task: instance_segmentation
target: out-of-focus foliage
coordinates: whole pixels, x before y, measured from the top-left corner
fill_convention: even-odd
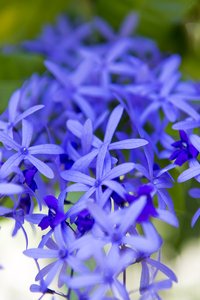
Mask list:
[[[55,1],[37,0],[0,0],[0,46],[16,44],[23,40],[33,38],[37,36],[41,30],[42,26],[47,23],[53,23],[60,13],[85,20],[90,20],[92,17],[97,15],[102,17],[110,23],[117,30],[122,19],[131,11],[136,11],[139,15],[140,21],[136,32],[154,39],[162,50],[168,52],[179,52],[183,57],[182,70],[185,75],[198,79],[200,78],[200,2],[196,0],[122,0],[59,0]],[[0,111],[4,108],[7,100],[12,91],[34,72],[43,72],[42,58],[35,56],[16,53],[12,54],[8,52],[7,54],[0,53]]]

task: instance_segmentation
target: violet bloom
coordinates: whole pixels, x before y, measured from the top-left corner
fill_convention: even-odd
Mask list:
[[[23,160],[27,160],[38,169],[38,171],[44,175],[49,178],[53,178],[54,174],[50,167],[46,164],[40,160],[33,156],[37,154],[42,154],[55,155],[63,153],[63,151],[61,147],[57,145],[51,144],[44,144],[40,145],[30,146],[31,141],[33,132],[33,127],[31,123],[23,119],[22,124],[22,143],[21,145],[8,136],[4,133],[0,131],[0,141],[5,145],[18,152],[10,157],[8,159],[2,166],[0,170],[0,177],[3,178],[7,177],[13,170],[13,168],[18,166]]]
[[[88,117],[92,120],[94,120],[96,116],[96,112],[93,109],[88,100],[88,98],[96,98],[100,99],[103,97],[107,97],[108,93],[100,86],[90,85],[85,83],[90,75],[91,70],[93,66],[88,58],[77,67],[75,71],[70,73],[65,69],[59,65],[49,61],[46,61],[45,64],[50,73],[51,72],[63,89],[64,95],[68,94],[67,95],[68,101],[73,103]],[[63,97],[66,99],[66,96]]]
[[[187,161],[198,156],[199,152],[193,145],[189,140],[189,139],[185,131],[181,130],[179,131],[180,139],[180,140],[173,143],[172,146],[176,148],[176,149],[171,155],[169,159],[171,160],[175,160],[174,163],[179,165],[180,166],[181,166]]]
[[[146,197],[146,205],[145,205],[143,210],[138,217],[137,216],[136,222],[140,223],[146,221],[148,221],[150,217],[157,217],[158,215],[158,214],[154,206],[153,201],[151,195],[151,191],[152,193],[153,189],[152,187],[147,185],[142,185],[144,186],[140,186],[138,190],[136,195],[132,195],[128,194],[126,195],[126,199],[129,203],[133,203],[137,201],[139,198],[143,196],[145,199]]]
[[[19,113],[19,109],[18,107],[22,96],[22,92],[21,90],[17,90],[12,95],[8,104],[8,120],[7,122],[2,120],[0,120],[0,129],[1,129],[7,134],[11,137],[13,137],[13,128],[21,121],[32,114],[41,109],[44,108],[44,105],[36,105],[26,110],[22,113]]]
[[[60,208],[58,200],[53,196],[51,195],[49,195],[45,197],[44,200],[49,209],[48,216],[45,216],[43,217],[38,225],[43,230],[49,227],[49,226],[53,229],[59,224],[65,221],[66,219],[66,214],[65,214],[63,209]]]
[[[142,271],[140,285],[141,300],[152,299],[161,299],[158,293],[161,290],[170,288],[172,285],[172,281],[177,282],[177,279],[175,273],[166,266],[160,262],[160,257],[156,260],[149,258],[145,258],[142,262]],[[166,276],[168,278],[160,281],[156,281],[156,277],[158,273],[159,272],[160,272]]]
[[[76,272],[84,272],[88,270],[84,265],[74,254],[75,250],[77,250],[76,241],[72,231],[69,227],[65,227],[63,231],[60,225],[54,228],[54,241],[52,238],[48,240],[46,244],[47,248],[43,249],[44,248],[36,248],[25,250],[24,254],[35,259],[40,259],[49,258],[54,259],[54,261],[39,271],[36,277],[36,280],[43,280],[46,287],[48,287],[52,281],[59,272],[58,285],[60,288],[64,283],[62,279],[63,276],[66,272],[68,265]]]
[[[71,278],[65,277],[66,284],[71,288],[79,290],[83,288],[90,288],[92,289],[89,295],[89,299],[94,300],[102,300],[107,293],[107,292],[111,291],[117,299],[130,300],[129,296],[125,286],[120,282],[118,278],[119,274],[125,270],[127,266],[134,262],[134,254],[130,251],[126,251],[121,253],[117,246],[112,246],[107,256],[100,251],[94,254],[97,266],[93,272],[86,272],[83,274],[78,275]]]
[[[78,214],[76,220],[74,222],[77,226],[77,228],[78,232],[82,235],[84,234],[92,228],[95,222],[93,217],[91,215],[87,209],[84,209]]]
[[[94,224],[94,237],[100,238],[106,243],[110,243],[115,244],[119,246],[125,245],[129,245],[130,248],[137,251],[150,254],[158,250],[161,245],[161,239],[159,235],[152,224],[148,222],[142,223],[143,227],[144,235],[141,235],[135,230],[136,226],[137,220],[142,213],[145,208],[145,199],[140,199],[135,203],[121,210],[113,212],[114,213],[106,214],[96,203],[88,203],[88,208],[96,223],[101,229],[104,234],[98,236],[99,229],[96,234]]]
[[[90,152],[79,159],[75,162],[72,168],[80,171],[88,167],[91,162],[98,154],[100,150],[103,145],[107,145],[107,153],[112,150],[135,149],[147,145],[149,142],[144,139],[140,138],[132,139],[126,139],[115,142],[111,142],[115,133],[117,127],[123,114],[123,107],[119,104],[112,112],[108,120],[104,136],[104,140],[102,141],[94,135],[90,129],[90,137],[87,139],[88,143],[87,148],[95,147]],[[84,127],[77,121],[70,120],[66,123],[68,128],[76,137],[81,138],[82,136],[82,132],[84,131]]]

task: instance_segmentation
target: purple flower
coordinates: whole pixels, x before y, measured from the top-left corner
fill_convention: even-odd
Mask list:
[[[31,107],[23,112],[24,113],[19,113],[19,109],[18,108],[20,100],[22,96],[22,92],[21,90],[17,90],[12,95],[8,105],[8,122],[6,122],[2,120],[0,120],[0,129],[1,129],[12,138],[13,136],[13,130],[16,125],[21,121],[32,114],[41,109],[44,108],[44,105],[38,105]]]
[[[138,190],[136,195],[132,195],[128,194],[127,193],[126,198],[129,203],[133,203],[143,196],[146,198],[146,204],[143,210],[139,216],[138,217],[136,221],[139,223],[146,221],[148,221],[150,217],[157,217],[158,215],[158,214],[154,206],[152,198],[151,193],[153,190],[154,189],[150,186],[146,185],[142,186],[140,186]]]
[[[175,163],[181,166],[187,161],[190,159],[195,158],[198,156],[199,152],[193,145],[189,140],[189,139],[185,131],[181,130],[179,131],[180,139],[180,140],[173,143],[172,146],[178,149],[171,154],[171,155],[169,159],[171,160],[175,160]]]
[[[72,278],[66,278],[66,284],[70,287],[76,290],[83,288],[92,288],[90,294],[92,298],[97,300],[104,299],[104,297],[108,291],[111,291],[118,300],[119,296],[121,299],[128,300],[130,299],[127,291],[124,285],[118,280],[118,276],[128,265],[134,261],[134,257],[133,252],[129,251],[121,253],[117,246],[112,246],[108,254],[106,255],[101,252],[95,253],[95,257],[97,261],[97,265],[96,269],[92,272],[88,272],[81,275],[75,276]]]
[[[0,131],[0,141],[5,145],[18,152],[7,159],[2,166],[0,170],[0,177],[3,178],[7,177],[13,170],[13,168],[18,166],[23,160],[27,160],[36,167],[38,171],[44,175],[49,178],[53,178],[54,174],[50,167],[46,164],[40,160],[33,155],[40,154],[45,154],[54,155],[61,154],[63,151],[61,147],[56,145],[50,144],[44,144],[40,145],[30,146],[31,141],[33,132],[33,126],[28,121],[24,120],[22,122],[22,143],[21,145],[8,136],[4,133]]]
[[[78,215],[75,221],[74,222],[77,226],[77,228],[81,235],[85,234],[88,231],[90,231],[94,224],[94,220],[93,218],[87,209],[83,209]]]
[[[24,254],[35,259],[46,258],[50,258],[55,260],[47,266],[40,270],[36,277],[36,280],[43,280],[47,288],[54,278],[57,272],[59,273],[59,277],[58,286],[62,286],[64,283],[61,278],[66,271],[68,265],[73,268],[77,272],[85,272],[87,269],[81,262],[78,258],[74,256],[74,251],[76,250],[76,246],[74,246],[75,239],[72,232],[70,228],[66,227],[64,232],[62,231],[60,226],[56,226],[54,230],[54,240],[50,239],[47,243],[47,249],[38,248],[25,250]]]
[[[79,170],[85,169],[98,154],[100,149],[103,145],[107,145],[107,151],[116,150],[129,149],[133,149],[147,145],[149,142],[144,139],[126,139],[115,142],[112,143],[112,140],[123,113],[123,107],[119,104],[112,112],[108,120],[104,136],[103,142],[98,138],[90,133],[90,139],[89,137],[90,144],[87,145],[88,149],[92,146],[95,148],[87,154],[83,156],[75,162],[72,168]],[[76,136],[81,139],[84,128],[79,122],[68,120],[67,125],[68,129]]]
[[[59,224],[66,220],[66,216],[63,210],[59,206],[58,200],[53,196],[51,195],[49,195],[45,197],[44,200],[49,209],[48,216],[43,217],[39,224],[37,225],[43,230],[49,227],[49,226],[53,229]]]

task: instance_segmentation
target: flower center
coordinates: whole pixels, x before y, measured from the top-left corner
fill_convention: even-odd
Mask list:
[[[60,259],[64,259],[67,258],[68,254],[68,250],[64,249],[61,249],[59,252],[59,257]]]
[[[21,154],[26,155],[28,155],[28,148],[24,147],[23,146],[20,150]]]

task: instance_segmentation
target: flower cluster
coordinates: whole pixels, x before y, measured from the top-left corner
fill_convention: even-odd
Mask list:
[[[39,38],[33,41],[24,42],[22,46],[23,50],[44,55],[46,71],[42,76],[35,74],[25,82],[21,88],[14,93],[9,101],[7,110],[0,117],[1,166],[0,171],[0,215],[5,218],[12,218],[15,223],[13,235],[22,229],[26,240],[26,248],[24,254],[34,259],[38,269],[36,284],[31,285],[31,291],[42,293],[41,300],[47,293],[70,300],[77,299],[100,300],[113,299],[130,300],[132,291],[127,288],[126,275],[127,269],[140,265],[141,271],[139,291],[141,300],[152,299],[161,299],[159,295],[161,290],[170,288],[177,279],[173,272],[161,262],[162,237],[157,230],[155,219],[177,227],[178,223],[172,199],[168,190],[172,188],[174,180],[168,172],[177,166],[188,164],[189,168],[183,171],[178,178],[178,183],[194,178],[200,182],[200,166],[198,159],[200,148],[200,138],[197,133],[200,122],[199,108],[200,90],[197,84],[191,81],[183,81],[179,70],[180,60],[179,55],[166,55],[161,53],[153,41],[133,33],[137,24],[138,19],[135,14],[130,14],[124,21],[118,33],[114,33],[112,29],[103,19],[96,18],[90,23],[72,26],[66,18],[60,17],[55,27],[47,26]],[[31,249],[28,245],[28,237],[24,228],[24,222],[29,222],[44,233],[37,248]],[[194,197],[200,197],[200,189],[192,189],[189,193]],[[171,133],[177,134],[169,129],[179,130],[180,140],[174,140]],[[40,259],[51,259],[43,268],[40,264]],[[192,220],[193,225],[200,214],[199,209]],[[58,289],[54,290],[51,285],[56,278]],[[39,207],[40,213],[35,211]]]

